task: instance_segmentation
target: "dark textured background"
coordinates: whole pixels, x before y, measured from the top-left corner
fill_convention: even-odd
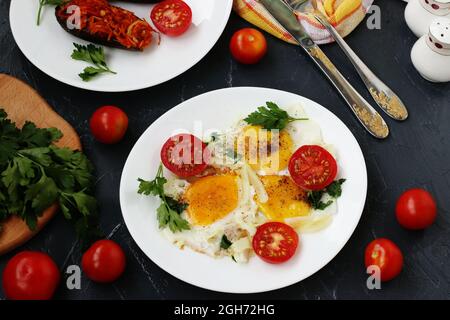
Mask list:
[[[97,189],[101,210],[101,227],[125,248],[128,261],[127,272],[113,285],[99,285],[82,278],[82,289],[70,291],[62,285],[55,296],[60,299],[123,299],[230,298],[297,299],[450,298],[450,196],[450,84],[433,84],[422,79],[412,66],[410,59],[410,50],[416,39],[406,26],[403,16],[405,3],[399,0],[381,0],[376,2],[382,8],[382,30],[368,30],[363,23],[347,38],[348,42],[366,63],[400,95],[410,110],[410,117],[405,123],[397,123],[385,116],[391,128],[391,136],[385,141],[377,141],[365,132],[336,92],[304,54],[295,47],[268,36],[269,52],[258,66],[242,66],[231,59],[228,49],[228,42],[233,32],[249,25],[233,13],[225,30],[217,44],[203,60],[183,75],[156,87],[129,93],[96,93],[70,87],[47,76],[29,63],[16,46],[9,27],[8,13],[10,0],[0,0],[0,71],[20,78],[36,89],[80,134],[86,152],[97,167],[98,180]],[[151,123],[166,111],[185,100],[211,90],[233,86],[263,86],[294,92],[316,101],[331,110],[351,129],[361,146],[367,163],[369,182],[368,198],[362,218],[355,232],[347,244],[334,260],[314,275],[298,284],[280,290],[254,295],[230,295],[211,292],[183,283],[159,268],[142,253],[130,236],[121,216],[118,196],[121,171],[126,158],[135,141]],[[405,256],[404,270],[398,278],[382,286],[382,290],[367,290],[363,260],[364,248],[374,237],[388,237],[399,245]],[[401,228],[396,221],[394,213],[395,201],[402,191],[411,187],[423,187],[432,192],[438,202],[439,214],[435,224],[424,232],[411,232]],[[80,248],[70,224],[59,214],[45,229],[21,249],[41,250],[49,253],[64,271],[67,265],[80,263]],[[108,146],[95,142],[88,129],[88,119],[95,109],[104,104],[115,104],[125,109],[130,119],[130,128],[124,140],[116,146]],[[369,98],[358,77],[335,44],[324,46],[325,51],[355,86]],[[9,254],[0,258],[0,271],[17,250]]]

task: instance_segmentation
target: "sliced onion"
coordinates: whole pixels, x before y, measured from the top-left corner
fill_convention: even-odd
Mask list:
[[[268,202],[268,195],[263,184],[255,172],[245,163],[244,166],[248,173],[250,183],[251,183],[255,190],[259,202],[264,203]]]
[[[285,219],[285,222],[291,226],[295,229],[300,232],[306,233],[310,233],[319,231],[329,226],[333,220],[333,216],[330,214],[318,214],[302,217],[298,217]]]
[[[242,202],[246,204],[248,204],[250,201],[250,183],[248,173],[245,166],[244,166],[241,171],[241,176],[242,196]]]

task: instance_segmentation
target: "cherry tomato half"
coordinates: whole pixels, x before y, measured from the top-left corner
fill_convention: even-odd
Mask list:
[[[156,28],[163,33],[169,36],[178,36],[182,34],[187,31],[192,22],[192,13],[191,9],[184,1],[178,0],[165,0],[155,6],[152,10],[150,16],[151,19]]]
[[[415,230],[423,229],[431,225],[436,220],[437,208],[436,203],[430,193],[422,189],[410,189],[403,193],[398,200],[396,206],[396,216],[399,223],[405,228]]]
[[[256,254],[263,260],[269,263],[276,264],[285,262],[291,258],[295,253],[298,246],[299,240],[298,234],[293,228],[286,224],[279,222],[268,222],[258,227],[252,242],[253,248]]]
[[[96,282],[105,283],[109,283],[114,281],[121,276],[125,269],[126,263],[126,259],[125,254],[120,246],[112,240],[99,240],[92,245],[83,255],[82,260],[82,268],[88,278]]]
[[[365,263],[366,267],[373,265],[378,266],[380,270],[380,275],[381,281],[388,281],[396,277],[401,271],[403,267],[403,255],[400,249],[390,240],[383,238],[373,240],[366,248],[365,253]]]
[[[337,174],[337,164],[335,159],[328,151],[321,147],[316,145],[304,145],[297,150],[291,157],[288,168],[291,176],[295,183],[306,190],[321,190],[333,182]]]
[[[13,300],[46,300],[51,299],[60,281],[60,274],[57,266],[53,260],[45,253],[30,251],[23,251],[14,256],[7,264],[3,272],[2,282],[3,286],[3,290],[7,298]]]
[[[105,106],[96,110],[92,116],[90,120],[90,125],[91,131],[95,138],[99,141],[106,144],[113,144],[119,142],[124,136],[127,130],[128,126],[128,118],[126,114],[120,108],[113,106]]]
[[[161,150],[161,159],[164,166],[173,173],[178,176],[183,178],[190,177],[200,174],[206,169],[210,154],[205,143],[193,135],[189,134],[178,134],[168,139],[163,146]]]
[[[263,34],[259,31],[255,29],[251,28],[245,28],[235,32],[231,39],[230,44],[230,50],[233,57],[238,61],[244,64],[254,64],[260,61],[265,55],[267,51],[267,43],[265,38]]]

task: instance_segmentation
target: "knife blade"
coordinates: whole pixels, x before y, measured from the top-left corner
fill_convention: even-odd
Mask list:
[[[382,117],[355,89],[343,76],[321,49],[317,46],[298,21],[294,12],[288,5],[281,0],[258,0],[267,10],[299,44],[303,49],[311,58],[337,89],[357,118],[367,131],[375,137],[381,139],[386,138],[389,134],[389,129],[386,123]]]

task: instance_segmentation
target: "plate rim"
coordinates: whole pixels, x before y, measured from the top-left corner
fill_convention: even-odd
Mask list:
[[[226,14],[219,29],[221,30],[216,40],[211,42],[210,47],[209,45],[203,54],[202,54],[190,64],[187,64],[186,67],[180,69],[180,71],[156,81],[148,82],[145,84],[126,87],[120,89],[114,88],[110,89],[106,88],[93,88],[89,87],[89,82],[79,81],[75,81],[64,79],[40,67],[29,52],[24,51],[23,43],[21,44],[17,41],[17,37],[15,31],[12,21],[13,4],[16,0],[11,0],[9,11],[9,25],[15,42],[21,52],[32,65],[51,78],[70,86],[94,92],[106,92],[110,93],[117,92],[117,93],[134,91],[151,88],[169,81],[183,74],[192,68],[205,58],[215,45],[223,34],[232,12],[233,0],[220,0],[223,1],[228,1],[228,5],[226,9]],[[155,5],[150,3],[146,5]]]
[[[126,226],[133,240],[139,248],[145,255],[149,259],[162,270],[179,280],[202,289],[218,292],[236,294],[250,294],[267,292],[284,288],[297,284],[305,280],[321,270],[329,264],[343,249],[355,232],[363,213],[367,199],[368,183],[368,175],[366,161],[359,142],[345,123],[327,108],[318,103],[313,100],[296,93],[267,87],[241,86],[211,90],[203,93],[186,100],[169,109],[149,125],[139,137],[131,149],[123,167],[120,181],[119,192],[119,199],[122,216]],[[237,90],[268,90],[282,94],[289,94],[298,96],[313,103],[324,109],[339,121],[348,131],[354,140],[362,158],[362,166],[365,173],[362,178],[364,186],[363,191],[363,200],[359,209],[359,214],[358,219],[355,219],[352,230],[336,251],[336,252],[325,264],[315,271],[308,272],[305,276],[300,279],[295,279],[288,284],[272,285],[263,290],[259,289],[255,290],[250,289],[240,290],[223,290],[198,284],[193,281],[183,279],[177,275],[168,271],[160,265],[159,261],[155,261],[147,255],[146,251],[141,244],[136,241],[132,231],[128,226],[127,219],[124,213],[124,204],[123,206],[124,190],[123,183],[126,173],[125,169],[129,163],[131,154],[136,146],[151,127],[156,123],[171,115],[186,104],[199,99],[207,95],[213,95],[219,92]]]

